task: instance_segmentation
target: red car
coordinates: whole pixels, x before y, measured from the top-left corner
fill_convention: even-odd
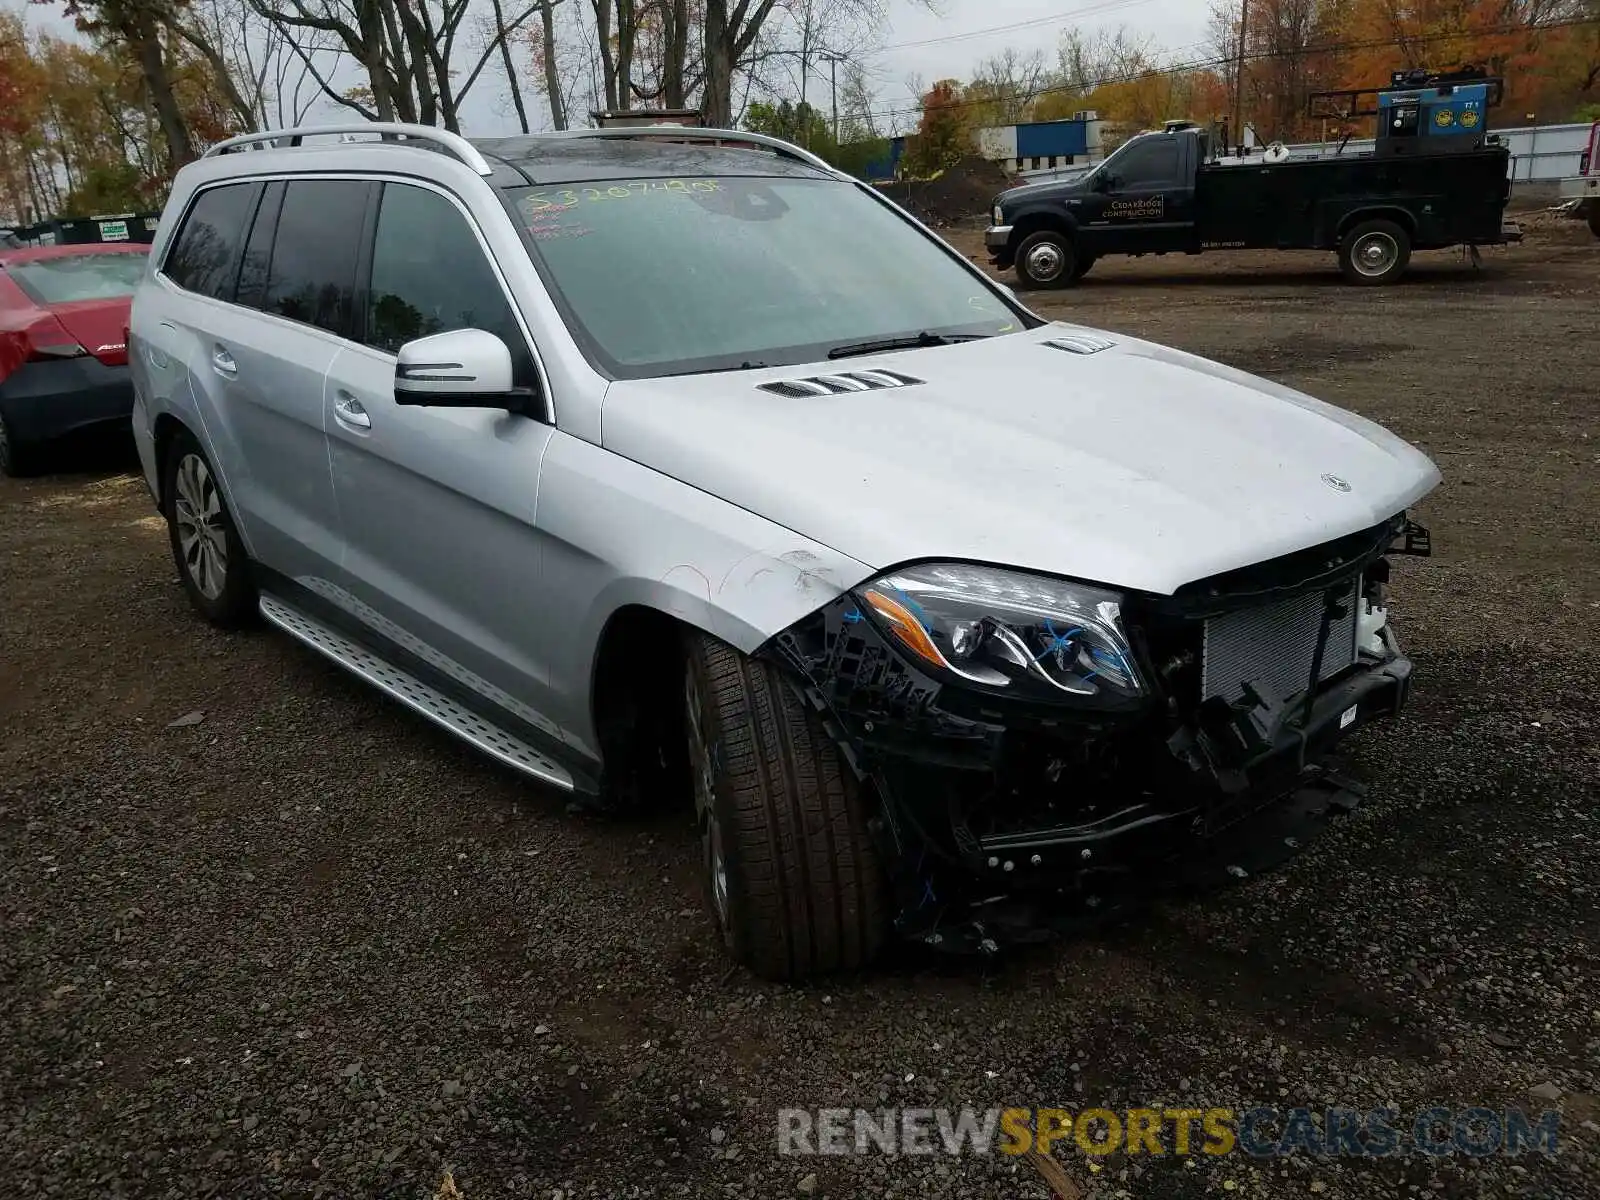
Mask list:
[[[74,431],[128,422],[133,395],[127,364],[126,333],[132,293],[143,273],[149,246],[135,243],[97,243],[0,250],[0,474],[23,475],[41,444]]]

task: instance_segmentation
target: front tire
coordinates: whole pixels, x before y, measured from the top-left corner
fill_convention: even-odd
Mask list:
[[[1587,223],[1591,232],[1595,237],[1600,238],[1600,198],[1590,199],[1587,214]]]
[[[1342,240],[1338,251],[1341,270],[1348,281],[1361,286],[1380,286],[1395,282],[1405,270],[1411,254],[1411,241],[1404,229],[1390,221],[1378,219],[1364,222],[1351,229]]]
[[[1016,256],[1015,269],[1020,280],[1026,285],[1037,288],[1057,288],[1067,286],[1076,281],[1076,266],[1078,257],[1075,246],[1068,236],[1055,230],[1041,230],[1027,236],[1021,243]]]
[[[750,658],[708,636],[691,633],[685,687],[689,752],[711,906],[728,951],[758,975],[771,980],[800,980],[820,973],[861,968],[878,955],[888,931],[881,867],[866,825],[866,798],[821,723],[774,666]]]
[[[213,470],[196,440],[185,431],[177,434],[164,460],[163,492],[172,556],[192,606],[210,623],[221,628],[236,628],[251,622],[256,614],[257,597],[244,547]]]

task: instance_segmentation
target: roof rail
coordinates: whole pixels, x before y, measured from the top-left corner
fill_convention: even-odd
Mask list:
[[[455,157],[481,176],[492,176],[493,169],[479,151],[461,135],[430,126],[395,122],[361,122],[314,126],[303,126],[241,135],[224,140],[208,148],[202,157],[209,157],[257,147],[278,148],[275,144],[286,140],[289,147],[299,147],[305,137],[316,135],[381,134],[384,142],[399,139],[429,142]]]
[[[580,138],[604,138],[619,139],[642,138],[663,138],[671,140],[720,142],[729,141],[759,145],[832,174],[839,174],[838,170],[818,156],[794,144],[769,135],[747,131],[689,126],[663,123],[658,125],[620,126],[568,130],[557,136]]]

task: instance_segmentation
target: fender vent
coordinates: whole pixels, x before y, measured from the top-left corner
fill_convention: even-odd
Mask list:
[[[801,398],[902,387],[920,384],[921,380],[892,371],[873,369],[788,380],[758,385],[761,390],[789,398]]]
[[[1044,341],[1042,344],[1051,348],[1083,355],[1091,354],[1111,348],[1116,344],[1112,340],[1095,335],[1086,333],[1060,336]]]

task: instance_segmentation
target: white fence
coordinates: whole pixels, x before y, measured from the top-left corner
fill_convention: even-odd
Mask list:
[[[1561,124],[1490,130],[1509,146],[1511,154],[1509,173],[1513,182],[1554,181],[1578,174],[1580,156],[1588,144],[1590,124]],[[1083,173],[1088,168],[1077,166],[1053,170],[1025,171],[1020,176],[1028,183],[1070,178]],[[1290,145],[1291,155],[1301,157],[1328,154],[1336,150],[1339,143],[1331,141]],[[1374,147],[1373,139],[1352,139],[1345,147],[1345,153],[1371,152]]]

